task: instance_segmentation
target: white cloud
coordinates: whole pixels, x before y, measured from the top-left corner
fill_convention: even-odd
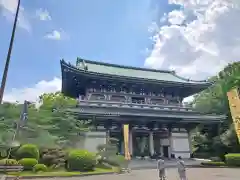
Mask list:
[[[0,0],[0,11],[1,13],[7,20],[12,21],[14,20],[15,15],[18,2],[18,0]],[[21,5],[20,8],[18,18],[18,26],[22,28],[28,30],[26,31],[31,31],[31,26],[25,12],[23,7]]]
[[[42,21],[50,21],[52,19],[49,12],[46,10],[44,10],[41,8],[36,11],[36,16]]]
[[[45,93],[49,93],[59,91],[61,90],[61,79],[55,77],[55,78],[52,79],[54,80],[48,81],[43,80],[31,87],[26,87],[19,89],[12,89],[4,94],[3,100],[9,102],[15,102],[17,101],[21,103],[25,101],[23,100],[27,100],[33,102],[34,102],[38,101],[38,97],[42,94]]]
[[[59,31],[55,30],[54,30],[50,33],[46,34],[45,38],[51,39],[54,40],[61,40],[61,33]]]
[[[59,30],[54,30],[51,32],[46,34],[44,37],[48,39],[55,40],[61,40],[68,39],[69,38],[67,34],[62,30],[58,31]]]
[[[240,23],[238,19],[240,16],[239,2],[232,0],[169,0],[169,4],[177,4],[182,6],[181,10],[176,10],[164,15],[164,18],[160,17],[160,20],[164,19],[168,24],[161,27],[155,27],[155,34],[153,38],[155,45],[150,55],[145,62],[145,66],[164,69],[168,68],[175,69],[178,74],[195,79],[202,79],[214,74],[220,70],[229,63],[240,60]]]
[[[181,25],[184,21],[186,17],[185,16],[182,11],[174,10],[168,14],[168,20],[170,24]],[[162,20],[163,22],[163,19]]]

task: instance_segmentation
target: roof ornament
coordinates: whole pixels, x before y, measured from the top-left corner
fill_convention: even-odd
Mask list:
[[[85,71],[89,70],[88,69],[88,67],[84,60],[82,60],[82,64]]]
[[[76,63],[76,67],[79,69],[84,69],[86,72],[88,69],[88,67],[85,61],[85,60],[78,58],[77,57]]]
[[[77,57],[76,64],[76,66],[79,70],[81,68],[82,64],[81,59]]]

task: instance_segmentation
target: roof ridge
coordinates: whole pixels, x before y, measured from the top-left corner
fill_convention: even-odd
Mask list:
[[[168,73],[175,74],[175,71],[167,70],[163,70],[155,69],[147,68],[137,67],[124,65],[109,63],[97,61],[83,59],[81,58],[78,59],[83,60],[87,63],[95,64],[100,65],[110,66],[113,67],[124,68],[129,69],[140,70],[153,72],[157,72]]]

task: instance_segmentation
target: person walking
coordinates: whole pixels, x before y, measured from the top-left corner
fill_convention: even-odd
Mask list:
[[[161,157],[160,157],[157,162],[157,167],[159,175],[160,180],[165,180],[166,179],[165,164],[164,159]]]
[[[180,155],[178,158],[178,161],[177,166],[180,179],[181,180],[187,180],[186,177],[186,169],[185,164]]]

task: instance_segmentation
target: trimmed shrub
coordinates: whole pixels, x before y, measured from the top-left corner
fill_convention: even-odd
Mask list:
[[[40,151],[40,156],[39,163],[45,164],[45,165],[49,167],[50,166],[64,167],[65,164],[66,152],[62,151],[64,150],[58,149],[45,149]]]
[[[0,165],[4,165],[13,166],[18,165],[18,164],[17,160],[13,159],[3,159],[1,160],[0,161]]]
[[[22,165],[24,168],[24,170],[32,170],[35,165],[39,163],[38,162],[36,159],[32,158],[24,158],[18,161],[18,163]]]
[[[33,171],[36,172],[41,172],[39,171],[43,172],[46,172],[48,169],[46,165],[42,164],[37,164],[33,167]]]
[[[227,165],[223,162],[209,161],[205,161],[207,162],[202,162],[201,165],[205,166],[218,167],[222,166],[226,166]]]
[[[18,159],[17,156],[17,152],[20,147],[20,146],[16,147],[12,147],[10,153],[10,157],[8,158],[13,159]],[[9,149],[8,152],[9,154]]]
[[[54,165],[55,164],[56,156],[49,154],[44,154],[40,160],[40,163],[42,163],[48,166]]]
[[[22,145],[17,151],[17,157],[18,159],[27,158],[33,158],[39,160],[39,150],[37,146],[32,144],[24,144],[26,145]]]
[[[226,155],[225,156],[225,160],[227,165],[230,166],[240,166],[240,154],[228,154]]]
[[[89,152],[85,150],[73,150],[69,152],[67,160],[68,165],[67,166],[69,170],[76,171],[91,171],[95,169],[96,163],[95,154]]]

